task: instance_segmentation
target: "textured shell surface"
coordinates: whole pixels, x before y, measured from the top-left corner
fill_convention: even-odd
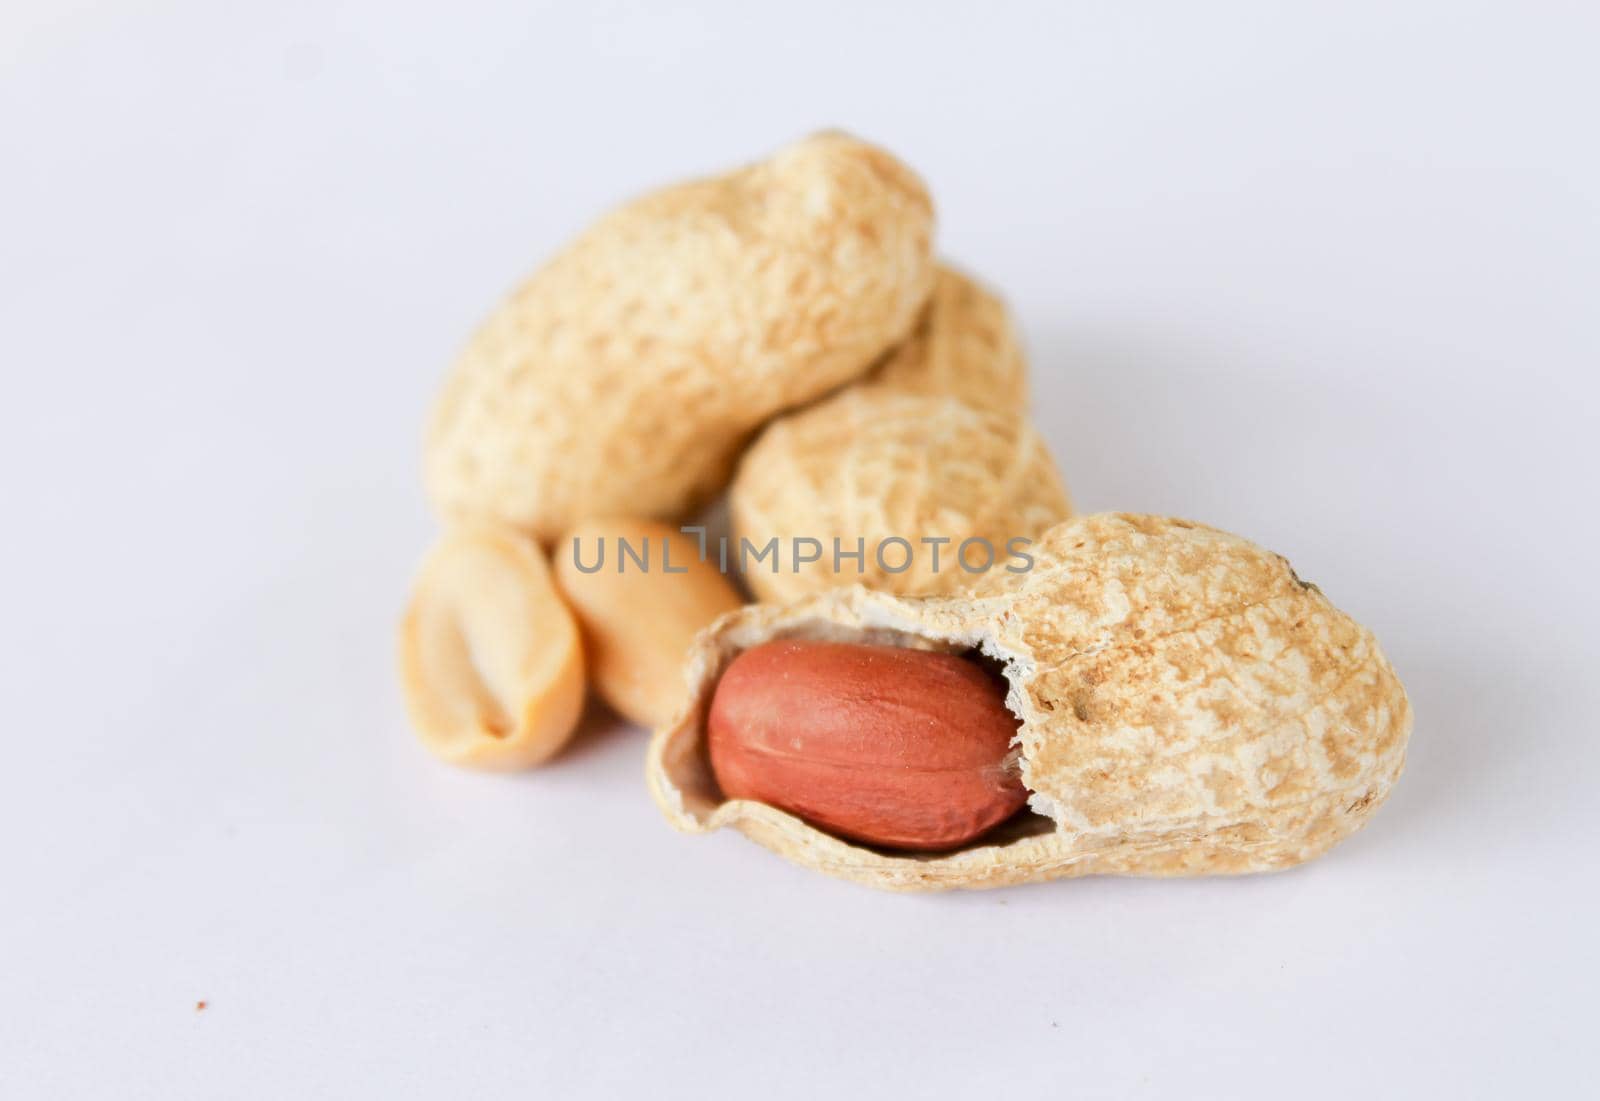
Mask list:
[[[477,331],[459,358],[433,410],[425,441],[425,481],[434,506],[447,518],[497,518],[549,541],[572,523],[601,514],[679,517],[725,485],[738,449],[753,429],[782,409],[801,404],[865,372],[912,328],[932,288],[933,210],[917,176],[883,150],[845,135],[828,132],[797,142],[762,162],[723,176],[674,186],[631,202],[601,219],[513,293]]]
[[[910,337],[887,356],[884,362],[870,377],[871,382],[906,393],[955,396],[973,407],[1025,413],[1030,403],[1027,360],[1009,310],[996,293],[973,278],[953,268],[941,265],[930,300]]]
[[[783,601],[858,581],[870,588],[911,595],[956,591],[975,585],[992,550],[995,563],[1006,561],[1011,539],[1031,539],[1072,512],[1069,496],[1045,444],[1026,418],[1017,413],[978,409],[953,397],[905,393],[873,383],[852,386],[808,409],[774,420],[743,456],[729,497],[734,534],[760,548],[776,537],[782,556],[771,566],[748,570],[744,579],[760,600]],[[796,564],[787,550],[804,537],[821,541],[825,551],[816,562]],[[840,559],[841,570],[834,570],[833,539],[849,551],[866,546],[862,561]],[[981,540],[969,550],[964,569],[957,557],[963,541]],[[909,542],[911,550],[886,542],[897,538]],[[947,539],[944,544],[922,544],[923,539]]]
[[[1089,874],[1169,876],[1260,872],[1287,868],[1320,855],[1364,825],[1402,771],[1413,716],[1403,687],[1373,636],[1293,572],[1286,560],[1237,537],[1187,520],[1102,513],[1068,520],[1042,535],[1027,573],[992,572],[972,596],[907,598],[851,586],[785,606],[758,605],[733,613],[702,633],[688,662],[690,703],[652,739],[648,769],[651,790],[671,823],[698,833],[729,825],[800,864],[871,885],[905,890],[995,886]],[[722,799],[704,761],[704,713],[722,668],[745,648],[786,637],[830,638],[975,652],[999,662],[1009,683],[1008,706],[1022,719],[1018,737],[1031,810],[972,846],[946,854],[912,855],[848,844],[768,805]]]

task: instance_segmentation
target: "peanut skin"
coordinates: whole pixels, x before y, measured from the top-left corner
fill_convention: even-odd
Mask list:
[[[978,837],[1022,808],[1028,794],[1008,756],[1019,721],[1005,708],[1000,680],[960,656],[882,646],[792,640],[763,644],[738,656],[724,673],[712,701],[708,726],[708,752],[719,785],[728,798],[754,800],[778,807],[838,836],[890,848],[931,851],[950,850]]]

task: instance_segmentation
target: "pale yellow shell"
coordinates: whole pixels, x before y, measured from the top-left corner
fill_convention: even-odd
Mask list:
[[[433,412],[426,439],[425,474],[430,498],[445,517],[500,519],[548,542],[577,521],[605,514],[677,518],[724,486],[738,450],[750,432],[778,411],[810,400],[866,371],[910,330],[932,290],[932,204],[918,177],[880,148],[831,132],[806,139],[749,168],[649,194],[604,217],[524,284],[483,325],[463,352]]]
[[[1371,634],[1335,608],[1281,558],[1237,537],[1189,521],[1105,513],[1066,521],[1041,537],[1030,572],[992,575],[975,597],[908,599],[852,586],[787,606],[757,605],[725,617],[701,635],[687,665],[691,702],[652,741],[647,769],[651,790],[673,826],[695,833],[730,825],[791,860],[838,876],[893,890],[987,887],[1098,873],[1162,876],[1261,872],[1289,867],[1322,854],[1365,823],[1401,773],[1413,716],[1402,686]],[[927,856],[880,851],[839,840],[770,805],[721,799],[705,759],[702,721],[721,671],[740,651],[782,636],[830,638],[982,652],[1001,664],[1010,686],[1007,704],[1021,717],[1020,752],[1031,810],[983,841],[953,853]]]
[[[977,409],[955,398],[905,393],[875,383],[852,386],[806,410],[774,420],[743,456],[729,496],[734,536],[759,548],[776,538],[780,553],[746,570],[745,581],[760,600],[783,601],[855,581],[885,591],[912,594],[961,591],[975,585],[987,560],[994,569],[1009,560],[1012,540],[1029,540],[1071,513],[1071,502],[1046,446],[1026,418],[1016,413]],[[798,565],[792,549],[802,539],[815,539],[824,546],[820,560]],[[846,553],[866,547],[861,561],[833,554],[836,538]],[[978,539],[969,550],[964,569],[958,557],[962,543]],[[892,538],[907,541],[911,550],[887,544]]]
[[[940,266],[932,297],[911,335],[887,357],[882,366],[870,377],[873,383],[907,393],[955,396],[977,408],[1026,413],[1029,401],[1027,361],[1009,311],[997,295],[973,279],[949,267]]]

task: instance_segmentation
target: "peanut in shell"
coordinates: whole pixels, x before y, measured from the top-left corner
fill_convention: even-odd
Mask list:
[[[1028,364],[1014,321],[1002,298],[981,282],[948,265],[940,265],[931,298],[912,332],[869,377],[869,382],[904,393],[956,397],[974,408],[1026,413],[1029,406]]]
[[[917,595],[956,592],[973,587],[989,559],[998,564],[1010,558],[1014,540],[1028,541],[1072,513],[1071,500],[1046,445],[1021,413],[974,407],[954,397],[908,393],[875,383],[852,386],[810,408],[774,420],[743,456],[729,498],[734,534],[758,548],[776,539],[780,548],[793,547],[798,539],[818,539],[826,551],[813,563],[782,556],[772,567],[748,570],[744,580],[762,601],[782,602],[855,582],[888,592]],[[866,548],[859,561],[833,555],[834,539],[848,551]],[[975,540],[962,560],[962,543]]]
[[[605,216],[516,290],[477,331],[456,364],[432,412],[425,443],[425,481],[432,504],[448,521],[507,523],[547,543],[578,522],[602,515],[680,518],[725,486],[738,451],[752,431],[779,411],[807,402],[864,373],[910,331],[933,287],[933,207],[921,180],[885,151],[843,134],[825,133],[791,144],[766,160],[729,174],[674,186],[637,199]]]
[[[1295,573],[1286,560],[1236,536],[1182,519],[1101,513],[1065,521],[1040,537],[1031,571],[991,574],[973,595],[914,599],[851,586],[785,605],[754,605],[724,618],[700,635],[688,663],[690,702],[652,740],[646,772],[652,792],[672,826],[699,834],[728,825],[799,864],[872,886],[900,890],[983,888],[1094,874],[1173,876],[1255,873],[1287,868],[1320,856],[1365,824],[1401,774],[1413,717],[1404,689],[1374,637]],[[850,843],[758,801],[723,799],[706,762],[704,740],[707,701],[732,657],[764,642],[789,638],[865,642],[979,654],[998,663],[1008,683],[1007,706],[1017,715],[1021,773],[1031,811],[955,852],[899,854]]]

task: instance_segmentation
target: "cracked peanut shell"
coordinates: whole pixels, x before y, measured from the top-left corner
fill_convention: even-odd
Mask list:
[[[804,403],[865,372],[913,326],[933,286],[933,205],[920,179],[887,152],[846,135],[826,132],[792,144],[768,159],[729,174],[674,186],[637,199],[605,216],[521,286],[477,331],[456,364],[432,412],[425,443],[425,480],[431,501],[446,519],[504,521],[547,543],[573,524],[601,515],[680,518],[724,486],[747,435],[778,411]]]
[[[1102,513],[1066,521],[1040,538],[1032,571],[990,574],[976,596],[912,599],[850,587],[785,606],[752,606],[724,618],[700,636],[687,665],[691,702],[651,740],[647,778],[656,800],[673,826],[694,833],[730,826],[797,863],[869,885],[902,890],[991,887],[1090,874],[1165,876],[1253,873],[1287,868],[1320,855],[1364,825],[1402,771],[1413,716],[1402,685],[1372,635],[1295,574],[1286,560],[1233,535],[1184,520]],[[1008,683],[1007,705],[1021,718],[1018,741],[1030,809],[970,846],[940,855],[907,854],[850,844],[763,803],[722,799],[703,750],[706,709],[722,669],[742,650],[779,638],[833,639],[979,653],[998,663]]]

